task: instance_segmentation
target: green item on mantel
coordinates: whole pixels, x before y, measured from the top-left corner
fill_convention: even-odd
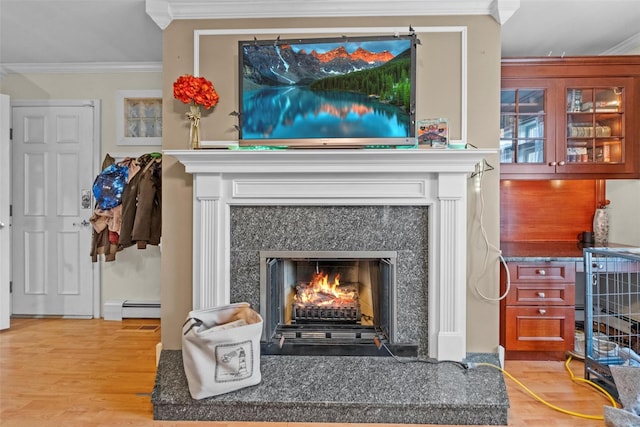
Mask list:
[[[228,148],[229,150],[248,151],[263,151],[284,150],[288,148],[289,147],[283,146],[229,146]]]
[[[464,143],[458,143],[460,144],[449,142],[448,147],[450,149],[455,149],[457,150],[462,149],[466,149],[466,144]]]

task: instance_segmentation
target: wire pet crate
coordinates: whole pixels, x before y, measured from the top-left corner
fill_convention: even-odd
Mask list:
[[[585,378],[598,383],[614,395],[618,395],[609,366],[614,365],[627,365],[640,367],[640,248],[590,248],[584,250],[586,287],[585,291]]]

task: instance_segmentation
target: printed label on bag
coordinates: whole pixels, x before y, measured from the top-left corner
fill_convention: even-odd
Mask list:
[[[215,369],[215,382],[227,382],[243,380],[252,376],[253,362],[253,349],[251,340],[243,342],[217,345],[215,349],[216,366]]]

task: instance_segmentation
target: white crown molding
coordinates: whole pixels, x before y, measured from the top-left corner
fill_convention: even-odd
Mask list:
[[[519,9],[520,5],[520,0],[493,0],[490,7],[491,12],[491,16],[499,23],[502,25],[509,19],[512,17],[515,12]]]
[[[611,48],[600,54],[602,55],[622,55],[635,53],[640,52],[640,33],[637,33],[622,42]]]
[[[328,17],[361,16],[438,16],[461,15],[489,15],[502,24],[520,7],[520,0],[396,0],[301,0],[222,0],[218,1],[202,0],[145,0],[146,12],[163,31],[173,20],[188,19],[272,18],[277,17]]]
[[[17,74],[36,74],[41,73],[46,74],[81,73],[108,73],[131,72],[162,72],[162,62],[93,62],[91,63],[0,63],[0,75]]]

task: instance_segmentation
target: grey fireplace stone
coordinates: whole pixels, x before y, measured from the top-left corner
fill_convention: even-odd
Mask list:
[[[222,395],[198,400],[192,399],[189,393],[180,350],[162,350],[152,397],[154,420],[190,420],[235,421],[358,423],[497,425],[506,425],[509,402],[503,377],[499,370],[481,366],[471,369],[465,369],[451,362],[429,363],[405,359],[401,362],[389,357],[309,356],[261,356],[262,382],[258,385]],[[496,354],[470,354],[467,361],[499,364]]]
[[[397,319],[398,333],[396,343],[417,345],[421,355],[428,355],[428,207],[424,206],[232,206],[230,213],[231,228],[230,273],[230,302],[248,302],[258,311],[260,304],[260,284],[259,267],[261,250],[296,251],[394,251],[398,252],[397,265]]]

